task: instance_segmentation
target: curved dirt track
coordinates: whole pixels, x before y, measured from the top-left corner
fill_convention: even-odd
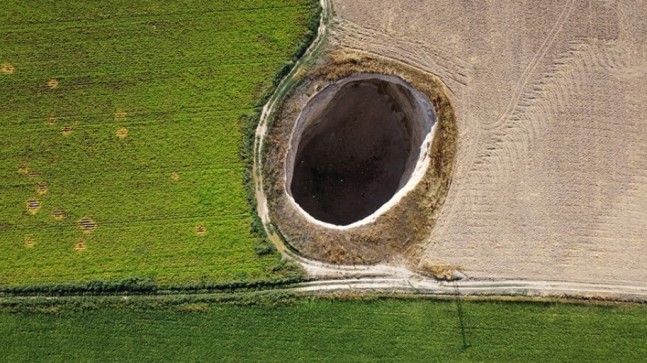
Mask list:
[[[647,10],[645,2],[618,2],[594,1],[584,5],[575,1],[522,5],[503,2],[457,5],[451,1],[430,8],[403,0],[368,2],[334,0],[335,14],[331,34],[323,21],[319,36],[300,64],[310,62],[325,41],[399,60],[439,75],[450,88],[459,123],[460,143],[453,183],[437,224],[425,247],[425,257],[434,262],[461,266],[469,279],[457,283],[462,293],[604,296],[647,300],[647,87],[647,25],[640,21],[641,10]],[[353,278],[332,283],[323,281],[299,287],[321,291],[360,288],[448,293],[454,286],[427,279],[397,266],[337,266],[307,260],[293,254],[271,230],[267,233],[283,254],[298,261],[313,276],[349,276]],[[298,64],[265,107],[257,133],[255,171],[259,170],[260,157],[267,121],[291,84]],[[269,222],[260,174],[255,173],[260,215],[265,225]],[[322,0],[324,19],[331,18],[331,2]]]

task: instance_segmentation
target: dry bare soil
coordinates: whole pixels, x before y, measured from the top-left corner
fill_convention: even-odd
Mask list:
[[[385,0],[372,1],[334,0],[333,42],[339,47],[366,51],[399,60],[441,76],[451,91],[451,99],[457,115],[459,142],[452,185],[435,227],[424,246],[425,257],[434,262],[461,266],[468,276],[478,278],[512,278],[581,281],[644,285],[647,280],[647,28],[646,1],[557,1],[523,2],[485,1],[480,2]]]

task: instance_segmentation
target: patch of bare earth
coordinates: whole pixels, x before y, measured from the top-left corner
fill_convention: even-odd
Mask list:
[[[176,172],[172,172],[170,175],[170,179],[173,181],[178,181],[180,178],[180,174]]]
[[[207,232],[207,230],[205,226],[203,225],[198,225],[195,230],[196,234],[200,236],[204,236]]]
[[[451,90],[451,101],[456,113],[459,141],[452,184],[434,227],[425,239],[422,256],[416,257],[432,266],[461,266],[468,277],[574,281],[647,285],[647,40],[647,23],[643,20],[647,2],[628,0],[611,1],[481,2],[382,0],[373,1],[333,0],[337,22],[330,41],[338,47],[362,50],[398,60],[438,75]]]

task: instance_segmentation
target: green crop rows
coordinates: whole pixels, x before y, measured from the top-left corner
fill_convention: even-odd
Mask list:
[[[252,114],[274,84],[274,76],[312,36],[309,21],[317,11],[316,2],[309,0],[181,1],[74,1],[31,2],[5,0],[0,8],[0,287],[146,278],[160,285],[269,280],[283,277],[287,272],[277,268],[277,254],[258,255],[254,248],[260,238],[251,231],[252,215],[244,184],[245,161],[240,157],[243,140],[242,114]]]
[[[229,305],[187,305],[182,308],[191,311],[110,308],[90,311],[74,310],[53,313],[0,313],[0,350],[5,361],[114,361],[308,361],[352,362],[399,361],[406,362],[455,361],[538,361],[615,361],[619,362],[642,361],[647,354],[647,311],[644,306],[607,307],[530,303],[463,302],[467,347],[463,344],[455,303],[451,301],[405,300],[345,301],[311,300],[297,300],[288,304],[243,306]]]

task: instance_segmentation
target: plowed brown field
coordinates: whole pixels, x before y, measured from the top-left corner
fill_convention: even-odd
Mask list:
[[[647,1],[557,1],[523,2],[487,1],[480,2],[387,0],[372,1],[334,0],[333,42],[338,46],[370,52],[402,61],[438,75],[450,88],[460,136],[452,186],[426,245],[424,259],[463,267],[467,276],[479,278],[511,278],[647,284],[647,93]]]

